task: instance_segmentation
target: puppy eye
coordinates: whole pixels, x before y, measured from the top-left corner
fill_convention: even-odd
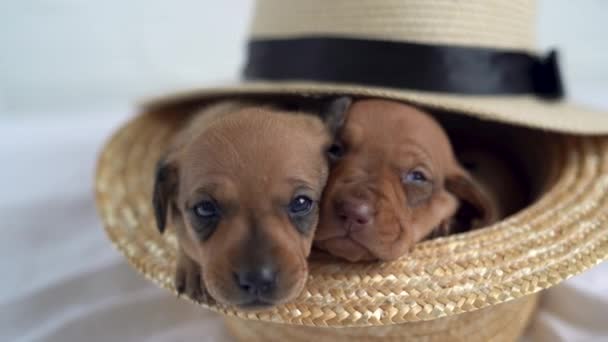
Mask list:
[[[415,207],[427,202],[431,198],[433,191],[433,182],[427,175],[427,173],[419,168],[415,168],[402,175],[402,180],[406,193],[407,201],[410,207]]]
[[[207,240],[214,232],[220,220],[220,210],[217,204],[212,200],[203,200],[191,208],[192,215],[191,224],[193,229],[201,241]]]
[[[314,204],[313,200],[306,196],[297,196],[291,201],[288,207],[289,213],[294,216],[303,216],[309,213],[312,209]]]
[[[342,145],[338,143],[334,143],[328,148],[327,153],[331,159],[338,159],[342,157],[344,153],[344,149]]]
[[[412,170],[406,174],[404,181],[407,183],[424,183],[428,181],[427,177],[422,171],[418,170]]]
[[[213,218],[219,215],[219,211],[217,207],[217,206],[214,202],[207,200],[201,202],[194,207],[194,213],[199,217],[205,219]]]

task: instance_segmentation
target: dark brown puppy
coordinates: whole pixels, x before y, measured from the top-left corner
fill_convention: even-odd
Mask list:
[[[482,188],[489,197],[490,203],[494,203],[497,218],[503,218],[516,212],[525,206],[527,199],[526,187],[521,176],[517,176],[517,165],[486,145],[469,146],[460,149],[457,153],[458,160]]]
[[[448,137],[436,121],[429,115],[411,106],[389,100],[361,100],[352,104],[344,116],[333,118],[336,141],[330,152],[334,161],[321,205],[321,216],[315,239],[316,246],[333,254],[351,261],[370,260],[391,260],[406,254],[414,244],[423,239],[435,230],[446,230],[461,204],[465,203],[473,209],[477,225],[483,225],[496,219],[497,213],[492,201],[483,190],[458,163],[453,154]]]
[[[318,202],[327,179],[328,167],[325,152],[330,142],[330,135],[321,119],[313,115],[282,111],[276,108],[225,102],[200,111],[175,139],[169,152],[159,163],[154,190],[154,204],[159,231],[164,232],[167,217],[170,217],[177,234],[180,250],[175,283],[178,292],[187,294],[192,298],[201,299],[209,295],[218,302],[245,307],[256,307],[280,304],[292,299],[300,293],[307,278],[307,261],[318,219]]]

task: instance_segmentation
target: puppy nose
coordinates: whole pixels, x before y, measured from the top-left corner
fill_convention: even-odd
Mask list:
[[[348,223],[352,231],[356,231],[361,230],[369,226],[373,223],[374,215],[374,210],[370,204],[364,201],[358,200],[346,200],[339,203],[337,211],[340,218]]]
[[[276,285],[277,279],[277,272],[272,267],[264,266],[254,269],[244,269],[234,274],[236,283],[240,289],[244,292],[254,295],[267,294],[273,291]]]

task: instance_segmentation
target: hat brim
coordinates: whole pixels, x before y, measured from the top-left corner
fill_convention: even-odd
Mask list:
[[[448,111],[461,115],[466,115],[482,119],[556,132],[586,135],[599,135],[608,134],[608,113],[592,109],[563,100],[559,101],[545,100],[531,95],[511,96],[482,96],[460,95],[367,86],[296,81],[270,82],[261,82],[257,81],[204,89],[190,89],[156,97],[143,104],[148,107],[160,106],[186,102],[206,101],[210,99],[235,96],[278,95],[323,96],[338,94],[366,97],[376,97],[402,101],[429,108]]]
[[[303,293],[293,302],[260,312],[249,312],[226,306],[208,303],[201,305],[226,314],[250,319],[315,326],[370,326],[428,320],[473,311],[528,295],[550,287],[608,258],[608,138],[567,136],[557,134],[551,145],[554,150],[551,168],[557,175],[556,180],[535,203],[513,216],[490,227],[421,243],[408,255],[394,262],[363,264],[310,262],[310,278]],[[105,146],[99,160],[96,181],[96,196],[98,209],[109,237],[117,248],[138,271],[160,286],[176,293],[173,282],[178,241],[170,228],[163,236],[156,230],[151,203],[151,195],[154,166],[172,135],[177,131],[185,116],[161,111],[144,113],[120,129]],[[216,96],[261,93],[301,93],[305,86],[285,85],[280,89],[276,84],[253,86],[236,90],[214,91]],[[403,99],[411,97],[360,88],[344,88],[345,92],[365,96],[378,96]],[[192,96],[199,98],[195,93],[164,100],[184,103]],[[305,94],[328,94],[330,90],[312,87]],[[521,119],[535,117],[530,111],[521,105]],[[561,123],[552,128],[587,128],[592,129],[583,125],[568,127]],[[571,117],[564,109],[553,117]],[[500,114],[481,115],[492,119]],[[516,107],[506,104],[505,112]],[[422,97],[411,96],[426,104]]]

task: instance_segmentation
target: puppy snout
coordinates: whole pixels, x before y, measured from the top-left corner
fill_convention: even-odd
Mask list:
[[[337,213],[342,222],[343,220],[350,231],[360,231],[372,225],[373,223],[375,212],[374,208],[367,202],[363,200],[353,199],[339,201],[337,209]]]
[[[238,287],[241,291],[250,295],[259,296],[263,296],[271,294],[275,290],[277,282],[277,272],[272,266],[263,266],[252,269],[249,268],[240,270],[234,274],[235,281]]]

